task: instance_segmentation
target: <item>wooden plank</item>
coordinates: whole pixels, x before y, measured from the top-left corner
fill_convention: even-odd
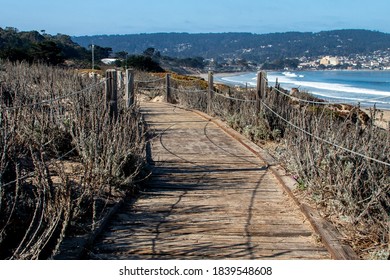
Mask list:
[[[306,205],[300,206],[305,209],[305,210],[309,215],[312,224],[320,234],[323,239],[323,242],[330,252],[333,258],[339,260],[358,260],[359,258],[355,252],[348,246],[341,243],[342,237],[338,233],[334,226],[320,217],[317,212],[310,207]]]
[[[127,69],[126,68],[125,79],[125,91],[126,103],[126,107],[129,108],[134,104],[135,97],[134,90],[134,74],[131,70]]]

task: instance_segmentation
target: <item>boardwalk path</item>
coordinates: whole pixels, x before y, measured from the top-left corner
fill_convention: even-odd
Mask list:
[[[102,259],[257,259],[266,258],[289,259],[320,259],[329,258],[329,254],[323,246],[315,242],[312,229],[298,208],[284,192],[271,172],[267,168],[264,162],[213,123],[194,113],[161,103],[143,103],[142,108],[145,119],[154,133],[151,150],[154,172],[149,189],[132,205],[127,205],[123,211],[119,213],[95,246],[90,255],[91,258]]]

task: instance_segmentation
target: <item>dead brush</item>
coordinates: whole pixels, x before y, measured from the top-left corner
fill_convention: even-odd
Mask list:
[[[0,119],[0,259],[43,259],[51,257],[67,235],[87,233],[98,220],[109,205],[115,203],[119,196],[131,191],[134,186],[133,181],[143,167],[144,157],[144,133],[138,106],[127,109],[120,103],[120,113],[116,122],[109,119],[105,101],[103,81],[97,81],[73,71],[39,65],[2,62],[1,82]]]
[[[386,165],[370,160],[370,158],[389,163],[390,159],[390,133],[370,123],[365,124],[356,120],[355,112],[342,116],[327,106],[316,106],[308,104],[293,105],[283,97],[273,94],[265,102],[269,104],[275,104],[272,108],[281,116],[297,127],[307,132],[305,133],[286,123],[279,124],[280,120],[273,120],[274,116],[268,121],[274,125],[279,126],[283,133],[284,153],[280,158],[292,173],[297,175],[299,179],[305,186],[305,190],[323,213],[327,217],[333,222],[345,237],[345,241],[349,243],[362,258],[371,258],[376,252],[386,250],[389,243],[389,229],[388,224],[390,209],[390,169]],[[348,150],[356,152],[351,154]]]

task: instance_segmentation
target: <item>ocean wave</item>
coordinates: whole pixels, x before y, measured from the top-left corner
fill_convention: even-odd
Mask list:
[[[361,94],[366,95],[370,95],[389,96],[390,98],[390,92],[372,89],[360,88],[351,86],[344,84],[337,84],[318,82],[313,82],[299,81],[295,84],[302,86],[300,87],[306,87],[309,89],[311,88],[325,90],[330,91],[334,91],[344,93]]]
[[[252,86],[250,87],[256,86],[257,82],[255,81],[254,83],[253,80],[258,80],[256,76],[254,79],[250,78],[252,77],[247,77],[247,75],[240,75],[242,76],[239,76],[225,77],[219,79],[229,84],[240,85],[244,85]]]
[[[298,77],[298,75],[294,73],[290,72],[283,72],[282,74],[287,77],[294,78]]]
[[[342,102],[343,101],[347,101],[350,103],[373,103],[377,104],[390,105],[390,96],[388,96],[389,100],[388,101],[385,99],[380,100],[380,99],[368,99],[356,97],[341,97],[337,95],[331,95],[320,92],[312,92],[316,97],[327,100],[332,101]]]
[[[346,93],[364,95],[371,95],[387,97],[388,95],[390,98],[390,91],[386,91],[356,87],[345,84],[339,83],[316,82],[301,80],[292,79],[293,75],[287,76],[282,76],[275,74],[271,74],[267,77],[271,84],[273,80],[274,82],[278,77],[278,82],[282,84],[288,84],[293,85],[290,87],[297,87],[308,91],[313,92],[318,90],[331,91],[339,93]]]
[[[304,78],[305,76],[301,74],[298,75],[298,74],[291,72],[283,72],[282,74],[287,77],[290,78]]]

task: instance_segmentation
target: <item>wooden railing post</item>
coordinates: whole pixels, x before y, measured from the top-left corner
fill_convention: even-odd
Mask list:
[[[280,90],[280,85],[278,81],[278,78],[276,78],[275,84],[275,88],[279,90]]]
[[[122,71],[117,71],[117,85],[118,89],[122,90],[123,88],[123,75]]]
[[[106,103],[108,104],[109,108],[109,113],[111,120],[113,117],[116,121],[118,115],[117,98],[117,71],[113,69],[110,69],[106,71],[106,79],[107,77],[105,90],[106,92]]]
[[[264,71],[262,75],[263,84],[262,85],[262,96],[263,98],[267,98],[268,92],[268,85],[267,72]]]
[[[262,75],[260,71],[257,74],[257,78],[256,95],[255,94],[256,102],[256,113],[259,118],[259,116],[261,105],[261,96],[262,98],[261,91],[261,87]]]
[[[128,69],[126,69],[125,78],[125,93],[126,103],[126,107],[129,108],[134,104],[135,97],[134,92],[134,74]]]
[[[263,71],[259,71],[257,74],[257,79],[256,98],[256,110],[258,115],[260,112],[261,104],[261,100],[265,97],[266,97],[267,84],[266,79],[266,73]]]
[[[171,103],[171,95],[170,78],[170,74],[166,74],[166,87],[165,98],[165,102],[170,103]]]
[[[210,71],[208,73],[208,92],[207,109],[207,114],[211,115],[212,111],[212,100],[214,93],[214,86],[213,77],[213,73],[214,72]]]

